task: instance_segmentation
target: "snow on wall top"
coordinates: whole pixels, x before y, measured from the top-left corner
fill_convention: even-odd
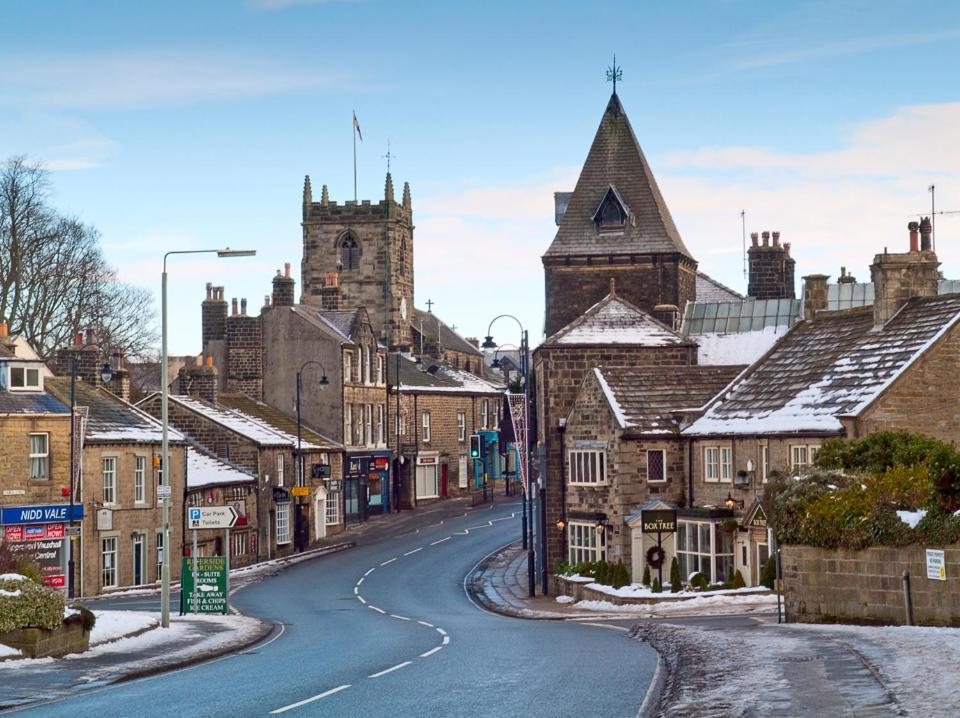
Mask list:
[[[714,403],[685,433],[696,435],[814,432],[839,433],[842,429],[840,417],[858,415],[936,341],[960,319],[960,297],[954,295],[912,299],[882,327],[874,330],[872,308],[866,307],[817,314],[814,320],[799,323],[775,345],[771,353]]]

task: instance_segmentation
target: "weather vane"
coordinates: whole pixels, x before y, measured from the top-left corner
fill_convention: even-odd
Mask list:
[[[607,69],[606,74],[606,80],[613,83],[613,94],[616,94],[616,84],[618,80],[622,80],[622,68],[617,65],[615,53],[614,53],[612,66]]]
[[[390,148],[390,142],[389,137],[387,141],[388,148],[386,154],[382,156],[387,162],[387,172],[390,173],[391,169],[391,159],[396,156],[392,154]]]

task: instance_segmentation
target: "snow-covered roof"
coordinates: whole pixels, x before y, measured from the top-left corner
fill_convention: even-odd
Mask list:
[[[594,369],[594,376],[621,428],[630,429],[631,433],[654,434],[676,433],[678,422],[695,416],[714,396],[731,382],[744,367],[740,366],[716,366],[687,365],[673,366],[598,367]]]
[[[219,484],[231,484],[245,482],[255,482],[257,477],[246,471],[206,454],[193,447],[188,447],[187,485],[190,489]]]
[[[478,394],[497,395],[503,393],[506,387],[480,378],[473,374],[462,369],[455,368],[448,363],[436,362],[423,369],[409,355],[401,354],[399,363],[400,375],[400,393],[457,393],[474,395]],[[396,354],[391,354],[387,362],[388,380],[391,390],[395,390],[397,382],[396,371],[398,362]]]
[[[262,446],[269,447],[288,447],[296,445],[296,436],[279,429],[246,413],[219,405],[215,405],[193,396],[171,395],[169,401],[177,403],[194,412]],[[302,446],[304,450],[321,450],[326,449],[304,439]]]
[[[692,337],[699,345],[698,360],[701,365],[749,365],[758,360],[788,331],[789,327],[781,326],[773,326],[754,331],[742,333],[716,333],[702,334]]]
[[[808,432],[839,433],[843,430],[840,417],[859,415],[936,341],[960,320],[960,295],[946,295],[935,297],[917,297],[910,300],[880,328],[874,328],[872,307],[816,313],[814,320],[797,323],[763,359],[750,368],[731,388],[716,399],[701,418],[694,422],[684,433],[694,435],[765,434]]]
[[[575,320],[545,340],[542,346],[575,345],[624,345],[658,347],[693,345],[690,341],[660,322],[654,317],[612,292]]]

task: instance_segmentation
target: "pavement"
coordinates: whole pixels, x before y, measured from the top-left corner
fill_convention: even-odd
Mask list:
[[[520,505],[509,500],[471,509],[455,505],[431,507],[416,519],[400,514],[401,524],[383,523],[383,532],[364,527],[339,538],[357,542],[355,548],[289,566],[273,576],[246,585],[232,597],[238,611],[276,625],[272,636],[241,650],[176,671],[117,682],[106,679],[85,690],[76,689],[45,703],[20,709],[37,716],[130,715],[134,711],[139,718],[177,714],[196,716],[297,715],[420,716],[426,713],[447,716],[635,716],[654,677],[658,660],[654,649],[628,638],[625,630],[567,621],[522,621],[489,612],[473,603],[463,583],[479,562],[520,534]]]

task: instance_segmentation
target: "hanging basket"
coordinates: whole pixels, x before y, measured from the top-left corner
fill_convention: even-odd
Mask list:
[[[665,552],[660,546],[653,546],[646,551],[646,561],[651,568],[658,569],[663,565],[665,558]]]

